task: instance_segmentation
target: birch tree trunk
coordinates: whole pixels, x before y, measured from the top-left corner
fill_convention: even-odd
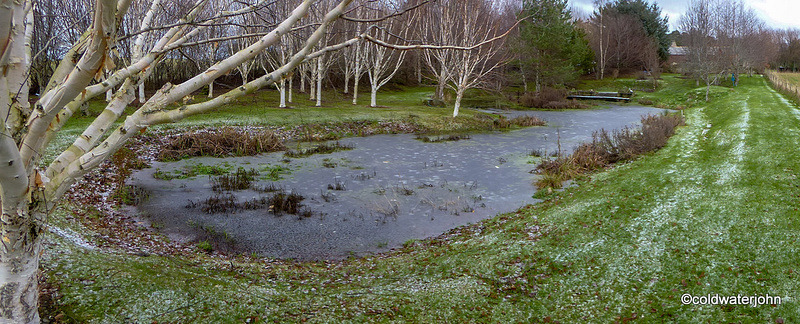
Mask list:
[[[321,107],[322,93],[322,86],[324,75],[323,64],[324,66],[324,56],[322,56],[317,59],[317,71],[316,76],[317,74],[316,83],[316,102],[315,107]]]
[[[453,115],[454,117],[458,115],[465,90],[479,86],[485,77],[495,69],[505,63],[506,59],[500,55],[503,44],[498,42],[485,43],[491,39],[496,39],[500,33],[495,22],[491,20],[491,9],[486,2],[475,0],[469,0],[457,1],[439,4],[447,5],[442,11],[439,21],[461,32],[454,32],[448,42],[473,48],[468,50],[453,51],[446,60],[438,59],[438,68],[442,69],[441,75],[447,73],[445,81],[450,88],[456,92],[456,98]],[[437,56],[430,55],[436,57],[442,57],[441,53]]]
[[[316,95],[317,97],[316,90],[317,86],[316,85],[317,82],[319,77],[317,74],[319,70],[315,67],[311,67],[310,69],[309,67],[309,75],[310,73],[309,80],[309,100],[314,101],[316,101]]]
[[[141,82],[138,87],[138,91],[139,103],[144,103],[146,102],[145,89],[144,82]]]
[[[300,83],[299,92],[301,93],[305,92],[306,84],[306,74],[304,68],[300,67],[302,68],[298,69],[300,73]]]
[[[351,76],[351,75],[348,70],[344,74],[344,88],[343,93],[345,94],[349,94],[349,83]]]
[[[293,76],[291,76],[289,77],[288,96],[287,101],[290,103],[294,102],[293,101]]]
[[[378,88],[375,83],[371,87],[371,96],[370,107],[377,107],[377,94]]]
[[[356,50],[355,51],[355,59],[354,74],[353,91],[353,95],[352,104],[357,106],[358,94],[358,90],[361,76],[363,73],[363,64],[362,62],[363,54],[361,51],[362,46],[362,42],[358,42],[355,46]]]
[[[279,108],[286,108],[286,81],[285,79],[281,79],[278,88],[280,95],[280,99]]]
[[[464,90],[463,88],[456,91],[456,97],[454,105],[453,117],[457,117],[458,116],[461,103],[462,98],[463,100]]]

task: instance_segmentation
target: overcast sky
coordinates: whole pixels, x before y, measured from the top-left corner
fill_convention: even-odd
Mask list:
[[[800,1],[796,0],[744,0],[744,2],[756,11],[767,24],[769,26],[775,28],[800,28]],[[651,3],[655,2],[662,9],[662,13],[668,16],[671,30],[676,29],[681,16],[688,6],[689,0],[647,0]],[[570,4],[579,11],[589,15],[594,9],[593,0],[569,0]]]

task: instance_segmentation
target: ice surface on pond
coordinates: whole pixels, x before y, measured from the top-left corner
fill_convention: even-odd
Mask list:
[[[605,109],[556,111],[501,112],[510,118],[525,114],[537,116],[547,121],[549,126],[529,128],[507,132],[472,134],[470,139],[451,142],[427,143],[414,139],[414,135],[380,135],[339,140],[343,144],[352,144],[356,149],[293,159],[286,164],[282,152],[250,157],[225,158],[196,158],[170,163],[154,163],[152,168],[136,172],[130,183],[150,191],[150,198],[138,208],[154,224],[173,239],[190,241],[210,236],[230,245],[240,252],[254,252],[265,257],[290,258],[304,260],[332,259],[383,251],[400,246],[407,240],[435,236],[455,227],[489,218],[499,213],[511,211],[533,202],[535,174],[528,173],[535,167],[529,154],[533,150],[555,152],[559,141],[563,150],[570,152],[579,143],[590,140],[593,132],[602,129],[617,129],[637,123],[642,115],[662,113],[661,109],[631,106],[615,107]],[[258,180],[258,185],[274,184],[304,196],[303,206],[314,213],[310,218],[286,214],[277,217],[266,209],[238,211],[234,213],[205,214],[198,208],[185,208],[190,204],[197,204],[216,194],[212,191],[209,175],[185,179],[159,180],[153,177],[154,171],[169,172],[197,163],[216,165],[226,163],[234,169],[240,166],[249,169],[266,170],[280,166],[289,170],[279,181]],[[271,195],[250,190],[231,192],[240,202]],[[329,190],[338,185],[344,185],[345,190]]]

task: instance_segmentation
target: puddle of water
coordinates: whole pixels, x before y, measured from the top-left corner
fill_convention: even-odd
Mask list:
[[[532,158],[527,155],[533,150],[556,151],[559,137],[563,150],[570,151],[580,143],[589,140],[593,132],[600,129],[618,129],[638,122],[641,115],[661,113],[661,109],[631,106],[621,107],[615,106],[608,109],[565,111],[496,112],[512,117],[524,114],[535,115],[547,121],[549,126],[528,128],[509,132],[472,135],[470,140],[439,143],[424,143],[407,134],[341,139],[341,144],[353,144],[356,149],[284,161],[282,152],[251,157],[219,158],[196,158],[170,163],[153,163],[153,167],[133,173],[130,183],[150,192],[150,198],[138,207],[139,212],[173,240],[186,241],[196,240],[202,233],[215,235],[234,245],[237,251],[278,258],[304,260],[338,259],[385,251],[400,246],[409,239],[419,239],[437,235],[457,226],[476,222],[538,201],[531,197],[535,192]],[[275,184],[305,197],[301,204],[313,211],[313,216],[305,218],[293,215],[275,216],[266,209],[245,211],[228,214],[205,214],[198,208],[186,208],[189,202],[198,203],[214,195],[209,175],[186,179],[160,180],[153,178],[154,171],[170,172],[197,163],[212,165],[226,163],[234,167],[269,169],[279,165],[290,170],[279,181],[259,180],[258,185]],[[240,202],[269,195],[250,190],[232,192]],[[347,190],[329,190],[338,184]]]

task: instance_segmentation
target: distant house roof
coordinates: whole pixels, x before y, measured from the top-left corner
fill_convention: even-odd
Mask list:
[[[683,56],[687,55],[687,52],[686,47],[682,46],[677,46],[675,41],[674,43],[674,40],[669,48],[669,55],[672,56]]]

